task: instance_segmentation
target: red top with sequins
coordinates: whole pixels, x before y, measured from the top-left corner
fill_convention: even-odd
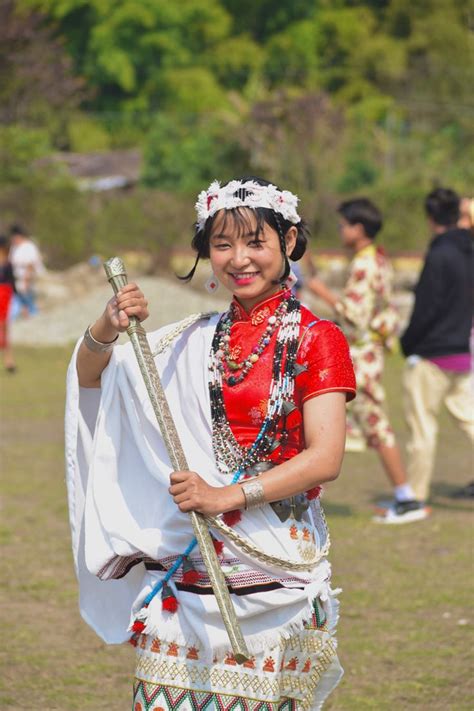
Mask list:
[[[275,451],[270,458],[275,464],[290,458],[304,449],[302,419],[303,404],[306,400],[324,393],[339,391],[347,392],[347,400],[354,399],[356,386],[354,372],[346,339],[341,330],[331,321],[320,319],[301,305],[301,317],[300,336],[296,362],[304,367],[303,372],[296,376],[294,402],[298,409],[288,419],[286,425],[289,435],[286,444]],[[228,421],[237,440],[241,445],[250,446],[256,438],[265,417],[272,375],[272,364],[277,335],[276,330],[269,344],[243,381],[231,387],[223,381],[223,395]],[[247,357],[259,340],[268,324],[268,319],[273,313],[287,292],[283,290],[254,306],[248,314],[234,297],[233,303],[234,319],[230,333],[230,352],[233,359],[241,361]]]

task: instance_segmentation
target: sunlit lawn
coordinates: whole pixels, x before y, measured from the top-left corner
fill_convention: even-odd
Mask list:
[[[334,585],[343,587],[339,639],[341,659],[347,673],[343,682],[326,707],[329,711],[431,709],[466,711],[473,708],[473,610],[472,505],[449,497],[453,490],[473,476],[470,448],[444,412],[436,470],[432,517],[426,522],[397,527],[378,527],[370,521],[372,503],[390,494],[379,465],[372,453],[347,455],[340,479],[328,488],[325,499],[333,546]],[[1,473],[1,654],[0,709],[119,710],[130,708],[133,653],[131,646],[106,647],[80,619],[77,607],[77,592],[70,551],[62,450],[64,380],[68,351],[55,349],[25,350],[18,351],[19,372],[13,376],[0,373],[2,436]],[[390,409],[397,432],[405,436],[399,400],[401,359],[390,359],[387,370]]]

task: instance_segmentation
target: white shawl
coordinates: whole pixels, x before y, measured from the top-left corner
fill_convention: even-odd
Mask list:
[[[121,643],[130,637],[129,626],[146,595],[164,573],[147,571],[141,562],[120,579],[109,579],[114,564],[124,558],[145,556],[157,560],[182,553],[194,535],[188,515],[181,513],[168,493],[171,465],[130,344],[115,347],[109,365],[103,372],[100,391],[79,388],[76,367],[78,342],[69,368],[66,411],[66,455],[68,496],[74,558],[80,589],[80,611],[87,623],[108,643]],[[207,362],[218,316],[208,320],[201,320],[186,329],[167,350],[155,359],[190,469],[196,471],[213,487],[229,484],[229,478],[217,471],[212,450]],[[250,652],[256,653],[288,636],[311,615],[311,603],[316,594],[330,606],[329,565],[324,559],[309,573],[294,573],[258,563],[225,540],[224,561],[241,559],[240,570],[254,570],[282,583],[285,588],[232,597]],[[212,655],[228,649],[229,645],[214,597],[175,590],[180,603],[177,614],[163,613],[159,594],[150,605],[146,633],[158,633],[162,639],[187,644],[197,640]],[[259,510],[245,513],[235,530],[268,553],[298,562],[302,561],[300,544],[289,535],[289,522],[281,523],[269,505]],[[309,510],[306,525],[310,527],[319,546],[324,542],[318,533],[319,503]],[[173,326],[168,326],[148,335],[152,349]]]

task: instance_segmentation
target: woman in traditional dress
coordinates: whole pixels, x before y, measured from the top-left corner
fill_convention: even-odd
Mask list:
[[[234,296],[225,314],[199,314],[148,336],[190,471],[173,472],[130,345],[114,346],[119,333],[125,331],[132,315],[144,320],[148,314],[146,298],[135,284],[124,286],[78,343],[68,374],[67,433],[68,493],[81,611],[86,620],[109,644],[130,640],[137,650],[133,711],[222,709],[297,710],[318,709],[343,674],[336,653],[335,630],[339,608],[330,585],[329,539],[320,502],[321,485],[338,477],[344,450],[345,402],[355,395],[355,383],[347,343],[338,327],[313,315],[291,295],[289,259],[299,260],[306,248],[305,227],[297,211],[297,197],[261,179],[246,178],[221,185],[216,181],[199,195],[193,247],[198,259],[209,257],[213,272],[210,283],[224,285]],[[208,516],[214,543],[250,656],[242,666],[235,661],[199,550],[194,547],[190,510]]]

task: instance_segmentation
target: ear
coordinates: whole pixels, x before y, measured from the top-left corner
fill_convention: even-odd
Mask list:
[[[286,256],[290,256],[292,253],[296,244],[298,231],[295,225],[290,227],[285,236],[286,248]]]

